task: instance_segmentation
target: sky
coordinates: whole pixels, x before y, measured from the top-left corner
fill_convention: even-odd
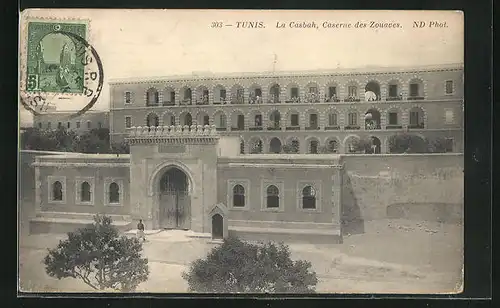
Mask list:
[[[48,20],[78,19],[89,22],[89,42],[98,53],[102,61],[105,76],[103,91],[93,109],[104,110],[109,109],[109,80],[122,78],[179,75],[210,71],[215,73],[272,71],[309,70],[323,69],[433,65],[452,63],[463,63],[463,14],[456,11],[267,11],[256,10],[242,11],[220,10],[120,10],[96,9],[88,10],[45,9],[23,11],[21,26],[29,19],[40,18]],[[77,96],[70,99],[54,101],[58,110],[79,110],[88,102]],[[237,28],[235,23],[245,21],[262,22],[266,28]],[[400,28],[370,28],[371,21],[375,23],[400,23]],[[352,28],[323,28],[323,22],[333,23],[350,23]],[[290,28],[290,23],[315,23],[317,27],[309,28]],[[30,113],[20,107],[21,122],[30,122]],[[423,21],[427,25],[422,28],[412,27],[415,21]],[[222,28],[211,28],[212,22],[223,22]],[[366,28],[354,28],[356,22],[367,23]],[[446,23],[444,27],[428,27],[432,21],[434,25]],[[276,28],[277,23],[285,24],[285,28]]]

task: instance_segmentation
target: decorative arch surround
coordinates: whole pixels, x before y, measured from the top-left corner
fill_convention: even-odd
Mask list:
[[[350,140],[354,139],[361,140],[361,139],[358,135],[354,134],[349,134],[343,139],[342,144],[342,145],[344,149],[345,153],[352,153],[356,151],[351,151],[350,146]]]
[[[229,92],[227,88],[224,84],[218,83],[213,86],[212,91],[213,102],[218,104],[219,103],[223,104],[227,102],[230,97],[231,93],[230,89]],[[224,90],[225,92],[225,97],[221,95],[221,90]]]
[[[403,121],[405,121],[409,127],[411,123],[411,118],[410,120],[411,115],[410,113],[412,109],[421,109],[419,110],[423,113],[422,116],[423,124],[424,128],[426,128],[428,124],[427,121],[427,112],[425,108],[420,104],[412,104],[412,105],[404,110],[403,117]]]
[[[160,100],[160,91],[155,87],[157,86],[149,86],[144,93],[144,101],[146,102],[146,106],[155,106],[159,104]]]
[[[315,81],[311,80],[312,81],[307,82],[304,87],[305,97],[305,102],[310,103],[318,103],[322,100],[320,100],[321,95],[320,91],[321,87],[319,83]],[[311,90],[312,88],[316,90]]]
[[[349,79],[344,85],[344,101],[347,102],[359,102],[360,100],[362,88],[360,82],[356,79]],[[349,90],[351,86],[356,86],[356,90],[351,93],[350,94]]]
[[[186,118],[187,115],[189,114],[191,117],[191,125],[195,123],[196,118],[193,119],[193,117],[192,110],[186,109],[184,109],[179,112],[178,121],[179,125],[183,126],[187,125],[190,126]]]
[[[416,81],[418,81],[420,83],[421,87],[421,89],[419,89],[419,93],[418,97],[423,97],[423,98],[427,97],[427,83],[424,78],[423,79],[420,75],[414,74],[412,77],[408,78],[407,82],[406,83],[406,92],[407,98],[408,100],[411,96],[410,89],[410,84],[411,84]]]
[[[299,82],[294,81],[290,81],[286,86],[286,92],[285,99],[286,103],[298,103],[300,102],[301,94],[301,87],[299,83]],[[292,93],[292,89],[294,88],[298,89],[296,93]]]
[[[240,83],[234,83],[230,88],[229,95],[229,99],[232,104],[241,104],[245,103],[245,99],[248,95],[248,89],[247,89]],[[239,98],[237,95],[238,95],[238,89],[240,89],[242,94]]]
[[[367,91],[372,91],[374,92],[376,96],[374,100],[375,101],[380,101],[383,95],[382,91],[383,91],[384,87],[383,82],[375,78],[370,77],[366,76],[364,80],[364,86],[361,93],[359,93],[363,96],[364,100],[368,100],[367,99],[366,95]],[[378,89],[374,89],[370,88],[373,86],[376,88],[378,87]],[[373,90],[377,90],[378,91],[373,91]]]
[[[321,113],[318,109],[314,108],[308,108],[302,115],[302,117],[301,122],[305,124],[306,129],[308,129],[315,130],[320,128],[321,126],[321,120],[320,122]],[[317,118],[313,118],[315,117],[310,115],[315,114]]]
[[[154,111],[150,111],[145,115],[143,123],[144,123],[146,127],[155,126],[159,126],[161,125],[160,120],[161,122],[160,116]],[[148,125],[148,123],[148,118],[151,116],[155,116],[157,120],[158,125]],[[156,124],[154,123],[149,123],[150,124]],[[153,119],[152,117],[151,119]]]
[[[358,108],[352,106],[350,107],[345,109],[344,114],[345,118],[344,125],[345,129],[350,129],[354,128],[355,129],[359,129],[363,123],[364,118],[363,117],[363,113],[358,110]],[[350,119],[349,114],[351,114],[352,113],[356,113],[356,123],[350,123]]]
[[[266,128],[281,129],[282,126],[284,121],[282,113],[280,108],[271,108],[267,111],[265,120],[267,124]],[[278,121],[274,118],[272,119],[271,117],[276,115],[276,111],[278,115],[279,113],[279,121]]]
[[[392,104],[387,107],[383,114],[384,116],[385,122],[385,128],[389,129],[394,128],[402,128],[402,118],[403,112],[399,105]],[[395,113],[397,114],[396,121],[394,122],[390,115],[391,113]]]
[[[274,153],[278,154],[282,152],[282,147],[286,144],[284,144],[282,139],[278,136],[268,136],[266,142],[268,145],[269,153]]]
[[[249,94],[249,103],[252,104],[259,104],[263,102],[264,88],[261,84],[253,82],[248,88]],[[260,89],[260,96],[257,95],[258,90],[256,89]]]
[[[248,153],[251,154],[260,154],[264,152],[264,139],[259,135],[255,135],[257,136],[252,136],[248,141]],[[257,151],[257,147],[259,140],[260,142],[260,151]]]
[[[230,125],[232,130],[244,130],[247,126],[247,119],[244,112],[240,109],[233,109],[230,113]],[[240,114],[243,118],[243,122],[238,122]]]
[[[297,210],[304,212],[321,212],[322,196],[321,181],[298,181],[296,189],[297,203]],[[312,188],[312,191],[307,191],[310,197],[314,197],[314,208],[306,205],[311,205],[308,199],[309,198],[304,198],[304,193],[308,187]],[[304,207],[304,200],[305,202],[306,207]]]
[[[168,126],[177,125],[178,121],[178,118],[176,114],[172,111],[166,111],[162,113],[160,120],[162,126]],[[168,119],[172,119],[173,116],[173,124],[170,120],[169,122]]]
[[[211,126],[212,124],[216,125],[216,128],[226,128],[227,130],[228,124],[228,116],[225,110],[221,108],[218,108],[214,110],[214,111],[211,118]],[[220,116],[223,115],[223,117]]]
[[[396,101],[404,99],[402,98],[406,95],[405,93],[406,89],[405,88],[405,84],[404,80],[400,77],[392,77],[387,81],[385,89],[385,96],[387,101]],[[392,96],[390,92],[390,86],[392,85],[396,85],[397,87],[396,95]]]
[[[162,105],[175,105],[175,104],[177,93],[175,86],[170,84],[167,84],[164,88],[161,97],[160,101],[162,102]],[[174,96],[172,98],[171,95],[172,91],[174,94]]]
[[[340,129],[341,126],[343,126],[343,122],[344,118],[343,113],[335,107],[331,107],[323,111],[323,125],[324,127],[329,129],[330,130]],[[336,124],[334,123],[330,123],[330,114],[336,114]]]
[[[364,117],[371,110],[375,110],[378,114],[379,115],[371,113],[373,117],[371,121],[374,122],[374,127],[369,124],[366,117],[364,123],[363,121],[363,125],[365,125],[365,129],[370,129],[372,126],[371,130],[372,129],[380,129],[382,125],[382,123],[385,123],[385,112],[377,106],[376,105],[372,105],[368,108],[367,108],[363,115]],[[367,124],[367,122],[368,123],[368,127]]]
[[[165,161],[156,167],[149,177],[148,184],[148,196],[154,196],[159,190],[159,185],[160,179],[166,171],[172,168],[176,168],[182,171],[186,174],[188,181],[188,192],[191,196],[195,191],[195,186],[194,175],[189,168],[189,167],[180,161]]]
[[[210,119],[209,112],[205,109],[201,109],[196,113],[195,122],[196,120],[196,125],[210,125]],[[208,117],[208,121],[206,123],[205,120],[205,116]]]
[[[307,145],[306,153],[309,154],[320,154],[320,148],[322,144],[319,138],[315,136],[313,136],[309,135],[311,136],[306,136],[305,141],[306,147]],[[316,141],[316,144],[315,149],[312,143],[314,141]]]
[[[210,100],[210,92],[211,92],[208,86],[204,84],[200,84],[195,88],[194,95],[194,99],[196,103],[196,105],[208,105]],[[205,94],[202,92],[206,91],[206,93]]]
[[[329,136],[327,137],[326,137],[323,143],[328,154],[329,153],[339,153],[342,145],[341,141],[335,136]],[[336,146],[332,148],[330,143],[331,141],[335,141],[335,144]]]
[[[188,104],[188,105],[192,104],[195,94],[195,90],[193,90],[193,86],[190,84],[188,84],[184,83],[179,89],[180,103],[181,105],[185,105]],[[189,88],[191,95],[190,99],[189,96],[186,96],[186,90],[188,90]]]
[[[321,87],[323,92],[322,95],[325,99],[326,102],[340,102],[341,97],[345,97],[341,83],[334,79],[330,79],[326,82],[325,82],[323,86]],[[334,87],[335,88],[335,92],[330,93],[330,87]]]
[[[227,203],[229,208],[233,210],[242,210],[246,211],[250,209],[250,205],[251,199],[250,201],[251,184],[250,180],[246,179],[227,179]],[[234,188],[238,185],[243,187],[244,198],[240,198],[241,200],[237,200],[236,205],[239,205],[244,202],[244,206],[235,206],[234,193]],[[237,195],[241,196],[241,192]]]
[[[292,126],[292,120],[291,118],[292,114],[297,114],[298,119],[298,127],[300,128],[302,122],[301,121],[301,113],[295,108],[287,108],[285,112],[284,119],[287,130],[288,130],[290,126],[290,129],[296,126]]]
[[[267,86],[267,91],[268,95],[267,100],[268,103],[279,103],[281,102],[282,94],[283,90],[281,85],[277,82],[270,82]],[[278,93],[273,93],[273,91],[275,91]]]
[[[258,115],[260,115],[260,128],[263,128],[265,124],[266,123],[264,118],[265,116],[261,110],[259,109],[250,109],[247,113],[246,120],[247,118],[247,127],[253,128],[257,127],[255,117]]]

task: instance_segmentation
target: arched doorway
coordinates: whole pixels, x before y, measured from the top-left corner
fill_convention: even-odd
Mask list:
[[[188,176],[181,170],[175,167],[168,169],[160,179],[159,214],[159,222],[160,228],[179,229],[190,229],[191,221],[191,202],[189,194],[189,183]]]
[[[270,153],[280,154],[279,153],[281,152],[282,146],[281,142],[278,138],[274,137],[270,142]]]
[[[223,239],[224,235],[223,217],[219,214],[216,214],[212,216],[212,238],[215,239]]]

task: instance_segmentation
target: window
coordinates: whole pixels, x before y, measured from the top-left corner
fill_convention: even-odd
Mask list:
[[[204,126],[209,125],[209,116],[207,115],[206,114],[203,118],[203,124]]]
[[[398,95],[398,89],[397,85],[389,85],[389,97],[397,97]]]
[[[131,92],[127,91],[126,93],[125,91],[125,102],[126,104],[130,104],[131,102]]]
[[[120,190],[119,186],[116,182],[112,182],[109,186],[109,203],[111,204],[116,203],[120,203]]]
[[[76,124],[76,128],[78,128],[79,130],[81,123],[80,125],[80,121],[77,121]]]
[[[132,117],[129,116],[125,117],[125,127],[127,128],[131,128],[132,125],[131,118]]]
[[[336,92],[336,87],[332,86],[333,87],[329,87],[329,92],[328,90],[329,96],[330,98],[336,96],[337,92],[336,94],[337,90]]]
[[[298,98],[299,94],[299,89],[295,87],[294,87],[292,88],[291,89],[291,98]]]
[[[67,128],[70,129],[71,125],[71,123],[69,122],[67,122]]]
[[[313,154],[318,154],[318,141],[314,140],[313,139],[310,143],[310,153]]]
[[[395,112],[390,112],[389,115],[389,125],[397,125],[398,123],[398,114]]]
[[[338,148],[337,141],[335,140],[329,140],[327,147],[327,151],[330,153],[336,153],[337,151],[337,146]]]
[[[222,99],[226,99],[226,91],[225,89],[221,89],[220,92],[220,98]]]
[[[225,128],[226,126],[226,118],[225,114],[220,114],[219,116],[220,122],[220,126],[218,127]]]
[[[56,127],[61,128],[62,126],[62,122],[58,122],[58,126]]]
[[[85,181],[81,184],[80,193],[80,201],[83,202],[90,202],[91,200],[91,187],[89,183]]]
[[[348,116],[348,124],[349,126],[353,126],[357,125],[357,113],[349,113]]]
[[[410,125],[419,125],[419,112],[417,111],[411,111],[410,114]]]
[[[348,93],[349,97],[357,97],[357,87],[355,86],[349,86],[348,89]]]
[[[240,141],[240,154],[244,154],[245,152],[245,145],[244,141]]]
[[[291,126],[299,126],[299,115],[297,114],[292,114],[291,117]]]
[[[255,115],[255,127],[261,127],[262,125],[262,115],[258,114],[260,115]]]
[[[279,189],[275,186],[273,185],[269,185],[266,192],[267,200],[266,207],[269,208],[279,208]]]
[[[302,191],[302,208],[305,209],[316,209],[316,192],[312,186],[306,186]]]
[[[415,96],[419,96],[419,84],[418,84],[412,83],[414,84],[410,84],[410,96],[415,97]]]
[[[63,201],[63,187],[61,182],[59,181],[55,181],[52,185],[52,200],[55,201]]]
[[[453,92],[453,81],[451,80],[447,80],[449,81],[446,81],[445,90],[447,95],[448,94],[452,94]]]
[[[262,90],[260,88],[256,88],[254,92],[255,96],[258,97],[256,96],[261,97],[262,95]]]
[[[445,123],[448,124],[452,124],[454,121],[454,115],[453,110],[446,110],[445,113]]]
[[[329,114],[329,126],[337,126],[337,114],[333,113],[331,114]]]
[[[49,129],[51,129],[51,122],[48,122],[47,127]]]
[[[186,88],[188,89],[185,89],[184,94],[184,99],[191,99],[192,97],[192,90],[190,88]]]
[[[91,121],[87,121],[87,128],[90,129],[91,129]]]
[[[309,87],[309,93],[317,94],[318,92],[318,88],[316,87]]]
[[[445,141],[445,152],[453,152],[453,138],[446,138]]]
[[[39,129],[43,128],[42,127],[42,123],[41,122],[39,123],[38,124]]]
[[[101,129],[102,129],[102,122],[98,122],[98,128]]]
[[[310,127],[315,128],[317,128],[318,127],[317,114],[310,114],[309,117],[309,123]]]
[[[245,205],[245,190],[243,186],[238,184],[233,187],[233,207],[244,207]]]
[[[170,93],[170,101],[171,103],[175,103],[175,93],[176,92],[172,91]]]

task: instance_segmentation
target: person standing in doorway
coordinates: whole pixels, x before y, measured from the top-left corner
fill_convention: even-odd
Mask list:
[[[138,224],[137,227],[137,236],[138,238],[144,240],[142,241],[146,241],[145,234],[144,230],[145,230],[144,224],[142,223],[142,219],[140,219]]]

